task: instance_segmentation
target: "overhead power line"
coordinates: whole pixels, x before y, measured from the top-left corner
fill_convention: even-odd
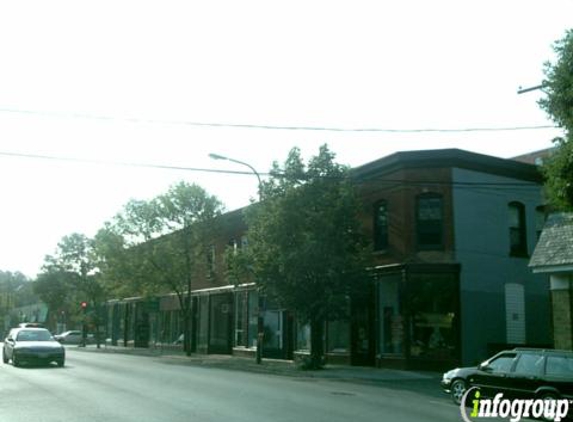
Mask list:
[[[98,160],[78,158],[36,154],[5,152],[0,152],[0,156],[18,158],[37,159],[79,163],[106,165],[147,168],[169,170],[188,171],[214,173],[245,175],[252,175],[252,172],[247,171],[227,170],[207,168],[200,168],[166,165],[126,162],[116,161]],[[262,175],[270,175],[267,173],[259,173]]]
[[[352,128],[319,126],[273,125],[228,123],[212,122],[201,122],[182,120],[169,120],[106,116],[71,112],[54,112],[4,108],[0,108],[0,113],[11,113],[66,118],[111,121],[122,121],[137,124],[154,124],[175,125],[220,128],[252,129],[265,130],[292,131],[314,131],[364,133],[447,133],[480,132],[518,131],[529,130],[554,129],[558,127],[551,125],[514,126],[502,127],[478,127],[456,128],[426,128],[410,129],[371,127],[356,127]]]
[[[251,176],[254,174],[250,171],[230,170],[167,165],[116,161],[98,160],[79,158],[37,154],[0,151],[0,156],[15,158],[49,160],[76,163],[85,163],[90,164],[119,166],[182,171]],[[382,176],[369,178],[366,180],[359,180],[357,184],[364,185],[378,183],[387,185],[418,186],[438,185],[443,186],[454,186],[462,188],[507,188],[511,189],[518,188],[540,188],[535,182],[456,182],[440,180],[414,180],[392,179]],[[257,172],[262,176],[271,176],[280,177],[280,175],[267,172]],[[331,177],[331,179],[339,179],[336,177]]]

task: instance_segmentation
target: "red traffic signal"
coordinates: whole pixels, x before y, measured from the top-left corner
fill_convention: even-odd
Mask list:
[[[89,304],[85,301],[82,301],[81,303],[81,307],[82,309],[86,309],[88,305]]]

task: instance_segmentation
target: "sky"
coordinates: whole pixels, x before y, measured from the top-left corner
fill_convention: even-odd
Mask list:
[[[291,148],[298,145],[305,158],[317,153],[319,146],[327,142],[341,163],[357,166],[401,150],[459,148],[505,158],[550,147],[558,128],[462,131],[466,129],[532,128],[554,125],[537,105],[541,90],[518,95],[517,88],[539,85],[543,78],[543,62],[555,60],[552,44],[573,26],[573,0],[519,1],[505,0],[295,1],[122,1],[0,1],[0,271],[19,271],[32,278],[40,271],[45,255],[53,253],[62,237],[76,232],[92,236],[131,199],[152,199],[179,181],[199,184],[222,200],[228,211],[246,205],[258,190],[255,176],[117,165],[121,163],[243,171],[244,167],[228,162],[209,160],[208,153],[216,153],[247,162],[263,173],[276,161],[282,162]]]

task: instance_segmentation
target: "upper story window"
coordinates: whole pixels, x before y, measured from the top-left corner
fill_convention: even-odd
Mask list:
[[[525,219],[525,206],[519,202],[512,202],[508,204],[509,220],[509,229],[510,251],[510,256],[527,256],[527,251],[526,226]]]
[[[216,256],[216,249],[215,245],[210,245],[207,251],[206,260],[207,258],[207,268],[209,277],[213,276],[215,272]]]
[[[435,193],[421,194],[417,197],[416,212],[416,238],[418,248],[423,250],[434,249],[439,249],[443,248],[444,239],[443,230],[443,196]]]
[[[388,206],[386,201],[380,201],[375,204],[373,217],[374,219],[374,250],[379,251],[387,249],[388,245]]]

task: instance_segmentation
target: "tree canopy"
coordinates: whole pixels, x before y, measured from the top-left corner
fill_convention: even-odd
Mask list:
[[[556,148],[554,152],[544,165],[543,169],[547,180],[546,185],[548,196],[554,207],[561,210],[573,211],[573,29],[567,31],[564,37],[555,43],[554,48],[557,55],[556,63],[546,62],[545,67],[546,78],[543,82],[543,88],[546,96],[539,101],[540,105],[565,132],[564,137],[555,139]]]
[[[546,78],[543,82],[543,90],[547,95],[539,101],[540,106],[548,113],[558,126],[563,127],[570,135],[573,131],[573,28],[566,32],[565,36],[554,44],[554,50],[557,55],[557,60],[555,63],[545,62],[545,74]]]
[[[101,267],[103,276],[111,285],[115,285],[114,291],[127,291],[132,295],[148,296],[173,292],[177,295],[184,317],[185,350],[190,351],[189,327],[191,310],[188,293],[191,289],[194,278],[208,273],[210,250],[216,231],[216,217],[222,213],[223,205],[215,196],[208,194],[201,186],[180,182],[170,188],[167,192],[148,201],[131,200],[118,215],[96,235],[96,244],[101,255]]]
[[[349,299],[354,289],[359,290],[364,277],[365,265],[365,246],[358,217],[359,201],[348,176],[348,168],[335,162],[335,156],[326,146],[322,146],[318,154],[305,164],[297,148],[291,150],[283,166],[274,163],[270,179],[261,186],[262,200],[248,209],[246,215],[249,240],[249,251],[255,280],[263,293],[280,306],[295,311],[299,319],[311,324],[311,367],[320,367],[322,357],[322,333],[325,320],[345,317],[349,310]]]
[[[53,319],[56,312],[66,315],[67,324],[92,324],[98,334],[101,322],[100,305],[106,300],[106,288],[102,285],[97,262],[97,255],[93,240],[82,234],[74,233],[63,237],[57,246],[55,254],[46,256],[43,271],[38,277],[34,285],[34,290],[49,307]],[[88,302],[90,311],[89,315],[85,315],[80,307],[80,302]],[[99,336],[96,336],[97,340],[99,345]]]

